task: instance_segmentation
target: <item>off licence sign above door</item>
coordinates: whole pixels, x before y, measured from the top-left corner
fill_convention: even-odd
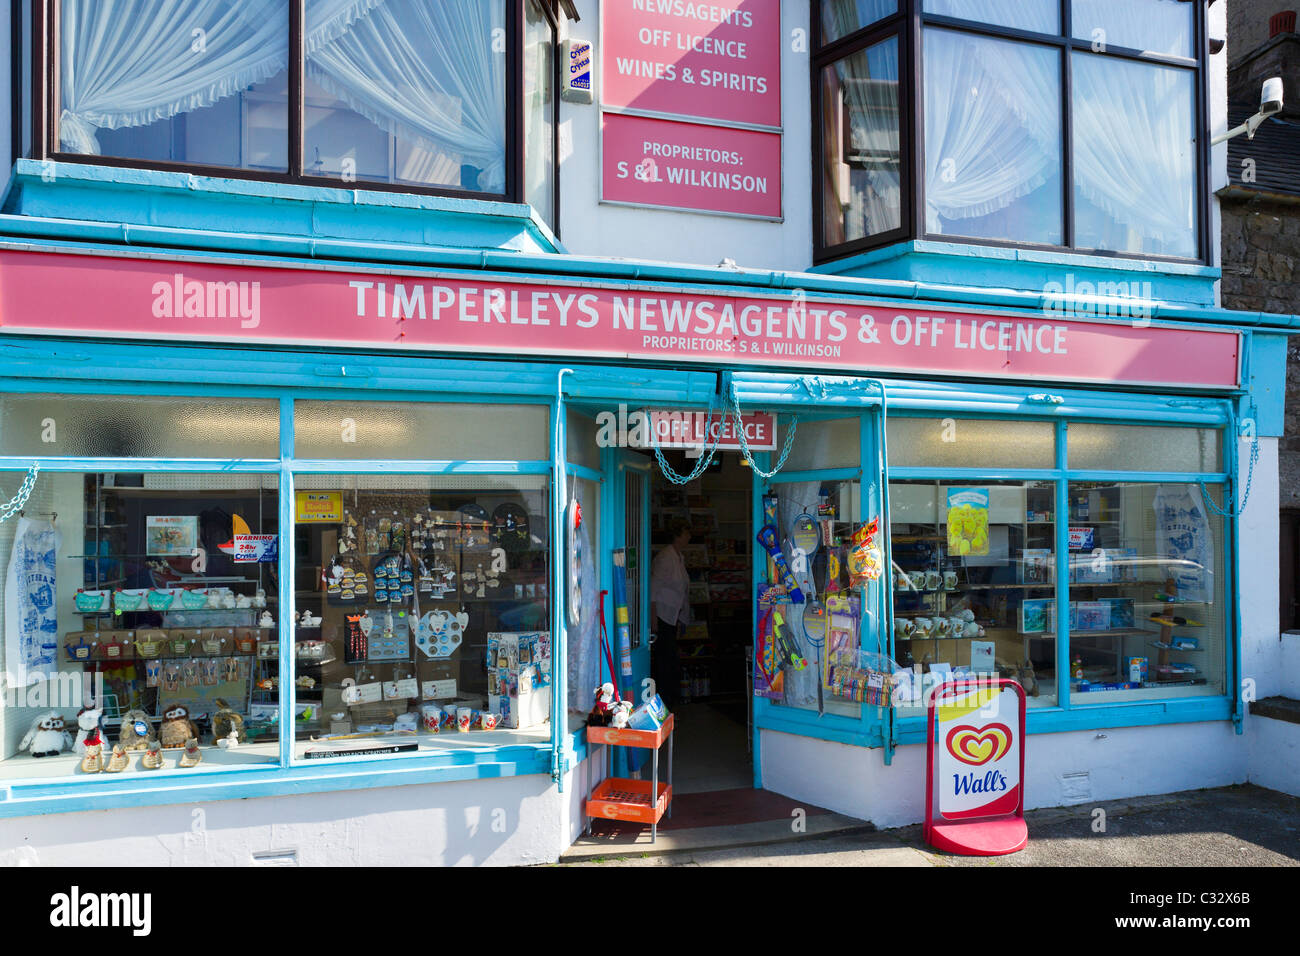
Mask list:
[[[740,435],[733,415],[717,409],[711,413],[700,411],[660,409],[646,411],[649,426],[660,448],[694,448],[711,446],[716,440],[718,449],[741,449]],[[746,443],[750,451],[769,451],[775,449],[775,417],[771,412],[742,413],[741,419]]]

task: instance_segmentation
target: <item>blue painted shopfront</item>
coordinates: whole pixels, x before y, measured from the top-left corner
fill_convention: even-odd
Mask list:
[[[598,468],[570,461],[566,416],[615,406],[776,411],[783,423],[851,418],[859,424],[860,460],[856,467],[781,472],[769,480],[754,476],[752,513],[760,524],[762,495],[770,486],[790,481],[853,480],[861,482],[862,518],[879,515],[888,536],[891,481],[1029,480],[1052,483],[1058,515],[1065,515],[1070,481],[1184,482],[1212,486],[1212,498],[1231,514],[1253,465],[1246,439],[1280,434],[1286,336],[1300,319],[1226,312],[1185,299],[1158,305],[1153,324],[1243,330],[1242,388],[1213,394],[1003,381],[913,379],[858,369],[803,373],[714,365],[679,367],[490,355],[452,357],[319,348],[310,343],[271,347],[183,345],[7,334],[0,339],[0,392],[135,396],[158,395],[271,399],[280,402],[279,459],[0,459],[9,486],[36,464],[42,473],[100,471],[232,472],[276,476],[282,529],[292,527],[295,474],[533,475],[549,478],[552,594],[565,593],[560,530],[573,478],[600,483],[599,587],[609,588],[609,553],[630,539],[622,521],[628,471],[646,464],[618,449],[602,449]],[[979,257],[966,257],[963,287],[915,280],[681,267],[568,257],[526,207],[215,180],[172,174],[76,167],[42,179],[45,164],[20,161],[0,222],[0,249],[127,254],[171,262],[195,259],[256,265],[358,264],[399,274],[430,271],[481,279],[582,280],[618,288],[745,292],[770,296],[859,297],[883,307],[943,303],[1003,316],[1041,315],[1043,294],[984,287]],[[278,766],[220,769],[188,777],[11,781],[0,787],[0,816],[536,774],[558,779],[585,757],[583,734],[568,731],[568,703],[591,690],[565,686],[566,607],[555,599],[550,609],[556,666],[550,743],[315,764],[294,757],[291,734],[282,735]],[[324,460],[295,458],[294,401],[341,397],[354,401],[525,403],[545,407],[551,423],[549,459],[524,461]],[[886,438],[889,420],[919,416],[1048,422],[1055,433],[1056,461],[1040,469],[891,467]],[[1228,517],[1222,562],[1229,605],[1225,695],[1089,705],[1060,678],[1055,705],[1029,711],[1028,733],[1201,721],[1241,721],[1237,522]],[[1219,430],[1223,452],[1219,470],[1182,473],[1071,469],[1067,454],[1068,429],[1078,422],[1159,425]],[[881,750],[887,762],[896,747],[924,741],[923,719],[865,706],[857,718],[799,710],[756,698],[753,713],[755,735],[775,731]],[[891,576],[888,572],[866,597],[880,641],[895,654]],[[1056,522],[1056,601],[1068,602],[1066,521]],[[280,551],[281,608],[292,607],[293,551]],[[1002,260],[998,269],[1041,272],[1045,253],[1031,261]],[[281,726],[292,726],[294,699],[291,682],[280,697]],[[293,630],[280,621],[280,658],[293,659]],[[1062,624],[1057,674],[1068,671],[1068,625]],[[634,655],[638,679],[648,673],[648,647]],[[385,242],[375,241],[371,214],[383,216]],[[777,456],[756,454],[756,470],[771,470]],[[763,771],[755,746],[754,781],[762,787]],[[754,585],[760,584],[764,566],[755,561]],[[1209,274],[1180,278],[1209,284]],[[409,236],[393,223],[410,220]]]

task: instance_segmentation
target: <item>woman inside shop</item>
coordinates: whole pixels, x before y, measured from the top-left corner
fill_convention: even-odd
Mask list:
[[[671,543],[665,546],[653,560],[651,572],[651,614],[656,633],[651,652],[651,669],[656,690],[671,711],[679,698],[680,669],[678,654],[678,638],[690,619],[689,578],[683,553],[691,538],[690,525],[679,519],[670,525]]]

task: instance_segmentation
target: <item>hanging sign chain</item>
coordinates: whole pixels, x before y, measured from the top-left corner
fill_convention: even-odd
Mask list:
[[[658,443],[657,431],[650,421],[651,441],[661,472],[674,485],[685,485],[699,477],[710,465],[715,455],[721,436],[721,427],[707,446],[707,454],[702,454],[695,468],[687,475],[680,475],[668,463]],[[711,397],[705,423],[706,440],[710,434],[713,422],[714,406],[713,398]],[[725,416],[725,401],[720,413]]]
[[[1250,497],[1254,472],[1259,456],[1259,440],[1257,426],[1258,412],[1253,400],[1250,405],[1250,417],[1242,420],[1250,426],[1248,434],[1251,446],[1248,470],[1243,494],[1240,504],[1234,511],[1221,508],[1213,501],[1203,478],[1198,481],[1204,500],[1212,511],[1222,517],[1233,518],[1239,517],[1245,510]],[[1238,425],[1238,436],[1242,429]],[[1225,505],[1229,504],[1225,496]]]
[[[0,506],[0,523],[5,521],[21,510],[33,491],[39,468],[39,463],[33,463],[23,481],[17,494],[6,503]]]
[[[757,466],[748,445],[743,424],[737,393],[733,382],[731,388],[732,413],[743,456],[755,474],[765,479],[773,477],[782,470],[790,453],[798,422],[798,416],[792,418],[785,440],[783,448],[776,465],[772,471],[766,473]]]

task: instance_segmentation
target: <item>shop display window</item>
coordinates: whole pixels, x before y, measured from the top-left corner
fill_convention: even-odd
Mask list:
[[[273,399],[52,394],[51,393],[0,394],[0,456],[126,458],[279,459],[279,402]]]
[[[783,470],[788,472],[860,467],[861,424],[857,416],[832,419],[807,419],[792,423],[783,419],[779,420],[776,432],[777,457],[785,447],[792,427],[794,435]]]
[[[1225,490],[1221,484],[1104,482],[1069,483],[1069,627],[1070,689],[1075,705],[1142,699],[1224,694],[1228,626],[1224,582],[1229,573],[1224,548],[1224,525],[1210,503],[1222,504]]]
[[[1086,470],[1205,473],[1222,473],[1222,431],[1215,429],[1142,425],[1127,425],[1071,423],[1068,428],[1069,468]]]
[[[890,416],[887,425],[890,467],[979,468],[998,467],[1005,468],[1050,469],[1055,467],[1055,428],[1052,422],[944,417],[912,417]]]
[[[0,778],[35,779],[117,775],[199,773],[278,762],[280,732],[279,689],[272,662],[278,650],[278,475],[245,473],[117,472],[86,473],[42,470],[22,514],[0,524],[0,565],[8,591],[0,611],[6,637],[3,653],[5,707],[0,708]],[[21,441],[24,418],[13,413],[15,403],[6,399],[7,441]],[[68,419],[64,441],[102,447],[92,433],[81,435]],[[141,403],[144,423],[157,428],[161,403]],[[128,424],[113,439],[136,449]],[[164,432],[159,444],[177,440]]]
[[[876,606],[874,586],[858,587],[850,575],[850,552],[861,521],[861,484],[857,481],[814,481],[774,482],[765,506],[777,519],[769,525],[779,530],[778,542],[792,579],[804,600],[791,603],[787,589],[779,586],[770,594],[761,588],[758,615],[761,637],[755,677],[755,692],[781,706],[857,718],[868,697],[871,675],[887,673],[880,663],[889,649],[870,625]],[[769,572],[769,579],[783,580],[784,574]],[[824,428],[833,429],[835,423],[820,423]]]
[[[302,400],[295,401],[295,457],[347,460],[548,460],[550,456],[550,429],[547,408],[543,405],[330,401]]]
[[[296,757],[308,760],[549,741],[553,673],[550,629],[549,480],[543,476],[462,476],[303,474],[295,477],[294,659],[292,667],[279,666],[281,677],[292,675],[298,711],[307,715],[296,729]]]
[[[1056,704],[1056,635],[1051,612],[1055,602],[1055,481],[891,481],[890,500],[895,656],[899,666],[894,699],[904,715],[923,713],[925,691],[953,679],[1003,677],[1018,680],[1026,690],[1029,707]]]

